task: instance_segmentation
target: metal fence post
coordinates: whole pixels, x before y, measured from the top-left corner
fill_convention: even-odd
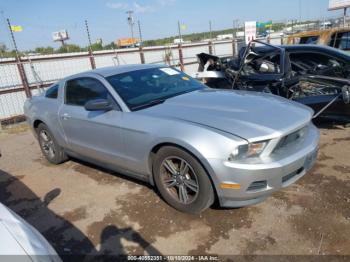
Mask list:
[[[235,57],[237,53],[237,39],[233,39],[232,42],[232,51],[233,57]]]
[[[92,69],[96,69],[96,65],[95,60],[93,54],[93,53],[90,49],[89,51],[89,58],[91,66]]]
[[[91,67],[92,69],[96,69],[96,65],[95,60],[93,54],[92,45],[91,40],[90,33],[87,20],[85,20],[85,23],[86,29],[89,45],[89,56]]]
[[[24,68],[24,67],[21,61],[20,57],[16,57],[16,62],[17,66],[20,76],[22,84],[24,88],[25,93],[27,98],[31,98],[32,96],[28,81]]]
[[[211,54],[213,54],[213,50],[212,41],[210,41],[208,42],[209,54],[213,55]]]
[[[183,53],[182,49],[182,45],[180,44],[178,45],[179,57],[180,67],[181,71],[185,71],[184,64]]]
[[[142,45],[139,47],[139,49],[140,59],[142,64],[145,64],[145,58]]]

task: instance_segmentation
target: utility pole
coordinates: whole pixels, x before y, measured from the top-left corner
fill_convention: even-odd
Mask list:
[[[125,12],[128,14],[127,22],[128,21],[129,26],[131,34],[131,38],[134,39],[134,34],[133,27],[134,25],[133,16],[132,16],[134,12],[130,10],[130,11]]]
[[[233,38],[236,38],[236,34],[238,30],[238,27],[239,19],[235,19],[234,21],[233,19]]]
[[[142,33],[140,20],[138,20],[138,27],[140,40],[140,44],[142,47],[143,43]]]
[[[178,30],[179,40],[182,45],[182,43],[183,41],[181,32],[181,28],[180,21],[178,21]]]
[[[299,0],[299,23],[301,23],[302,17],[302,4],[301,0]]]
[[[212,23],[210,19],[209,24],[210,36],[210,40],[212,40]]]

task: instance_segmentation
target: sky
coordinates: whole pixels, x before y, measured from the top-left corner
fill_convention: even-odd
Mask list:
[[[328,0],[190,0],[92,0],[0,0],[0,43],[5,43],[8,48],[12,48],[5,18],[9,18],[12,25],[20,25],[24,28],[22,32],[14,33],[19,50],[28,50],[40,46],[49,46],[58,47],[59,43],[54,43],[52,39],[52,32],[63,29],[67,29],[71,39],[66,43],[72,43],[84,46],[88,45],[84,21],[88,20],[92,41],[95,42],[97,38],[102,38],[104,45],[123,37],[130,37],[126,11],[134,10],[134,21],[140,20],[144,39],[154,39],[177,35],[177,26],[178,20],[188,28],[182,34],[197,32],[209,31],[209,20],[211,20],[213,30],[232,28],[233,20],[239,19],[240,23],[247,21],[253,21],[299,19],[300,15],[303,19],[329,17],[340,15],[339,11],[328,12]],[[138,31],[136,25],[134,29],[137,37]]]

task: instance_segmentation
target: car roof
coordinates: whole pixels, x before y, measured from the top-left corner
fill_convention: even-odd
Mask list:
[[[343,27],[339,28],[333,28],[329,29],[315,30],[303,32],[299,32],[294,34],[289,35],[289,37],[293,38],[302,37],[318,36],[324,34],[329,34],[327,35],[334,33],[338,33],[349,32],[350,28],[350,27]]]
[[[333,48],[328,46],[323,45],[309,44],[299,44],[297,45],[286,45],[280,46],[288,50],[306,50],[310,51],[315,50],[322,51],[326,50],[329,51],[338,51]]]
[[[323,45],[306,44],[303,44],[299,45],[286,45],[281,47],[285,48],[288,51],[306,51],[310,52],[315,51],[321,52],[338,57],[348,61],[350,61],[350,57],[348,53],[347,53],[342,50],[334,48],[329,46]]]
[[[350,61],[350,57],[349,54],[345,53],[344,51],[327,46],[323,45],[305,44],[300,44],[298,45],[287,45],[277,46],[275,47],[280,47],[285,49],[288,52],[318,52],[323,53],[341,58],[347,61]],[[259,46],[254,49],[263,53],[271,52],[269,51],[273,49],[273,47],[265,46]]]
[[[108,77],[114,75],[126,73],[139,70],[149,69],[163,67],[168,67],[167,65],[159,64],[131,64],[129,65],[125,65],[106,67],[100,68],[76,74],[68,77],[69,78],[71,78],[82,77],[92,73],[92,74],[96,74],[100,75],[104,77]]]
[[[99,74],[105,77],[107,77],[113,75],[125,73],[140,70],[156,68],[163,67],[166,65],[158,64],[131,64],[129,65],[124,65],[108,67],[100,68],[93,70],[89,71],[91,72]]]

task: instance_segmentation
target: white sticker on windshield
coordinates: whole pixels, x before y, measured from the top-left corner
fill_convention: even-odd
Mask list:
[[[177,75],[181,74],[177,71],[171,68],[161,68],[159,69],[168,75],[172,76],[173,75]]]

